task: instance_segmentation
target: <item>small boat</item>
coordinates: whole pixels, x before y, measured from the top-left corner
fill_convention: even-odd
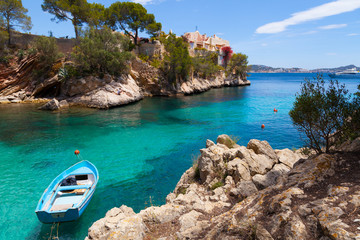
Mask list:
[[[44,223],[49,223],[73,221],[79,218],[84,211],[91,199],[95,190],[99,178],[98,171],[94,165],[88,161],[84,160],[70,167],[55,178],[45,190],[40,199],[35,211],[39,220]]]
[[[356,68],[351,68],[353,69],[349,69],[342,71],[334,73],[332,73],[328,74],[330,78],[360,78],[360,74],[359,71],[356,70]]]

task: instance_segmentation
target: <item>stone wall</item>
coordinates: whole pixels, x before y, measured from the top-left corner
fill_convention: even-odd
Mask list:
[[[165,50],[164,46],[160,43],[160,41],[155,40],[155,41],[147,43],[143,43],[138,47],[135,50],[136,54],[146,55],[147,56],[152,57],[155,55],[157,55],[162,56],[162,55],[165,51]]]
[[[26,48],[30,46],[31,42],[33,42],[37,37],[38,39],[39,35],[30,34],[17,32],[12,32],[11,35],[11,43],[21,48]],[[57,38],[56,39],[59,50],[60,51],[66,54],[71,52],[73,47],[74,47],[76,41],[75,39]]]

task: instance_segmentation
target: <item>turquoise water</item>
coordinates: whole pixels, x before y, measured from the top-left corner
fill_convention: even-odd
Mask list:
[[[0,105],[0,239],[48,239],[51,225],[42,224],[38,221],[34,211],[39,198],[46,187],[60,172],[77,162],[73,152],[79,148],[82,157],[94,163],[99,170],[100,178],[94,197],[80,219],[74,222],[60,224],[59,233],[60,239],[83,239],[92,223],[105,215],[108,210],[115,206],[128,205],[137,212],[150,204],[150,196],[154,205],[164,204],[166,195],[172,191],[183,172],[191,166],[193,160],[208,139],[215,141],[217,136],[224,133],[240,137],[240,144],[245,145],[252,138],[268,141],[275,148],[290,148],[303,146],[298,133],[293,127],[288,113],[295,98],[295,93],[299,90],[301,80],[313,74],[253,74],[248,78],[253,82],[249,87],[215,89],[199,95],[174,98],[149,98],[134,104],[108,110],[80,109],[72,109],[58,113],[52,113],[37,110],[38,105]],[[359,79],[343,80],[352,92],[356,90]],[[261,131],[260,124],[265,124],[265,129]],[[274,108],[280,109],[277,113],[272,112]]]

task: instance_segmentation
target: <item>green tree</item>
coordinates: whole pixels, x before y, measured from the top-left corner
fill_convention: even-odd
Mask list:
[[[93,3],[89,4],[89,11],[87,19],[88,25],[95,28],[99,28],[102,27],[105,23],[106,19],[105,14],[105,9],[104,5],[97,3]]]
[[[191,66],[191,58],[188,51],[188,46],[186,42],[181,38],[176,37],[176,35],[171,33],[166,37],[162,37],[161,40],[165,46],[166,54],[165,52],[163,62],[162,69],[165,74],[170,82],[175,83],[179,81],[187,79]]]
[[[360,86],[359,84],[357,88],[358,90],[354,95],[351,105],[351,113],[350,117],[351,121],[349,119],[346,123],[346,131],[344,135],[342,140],[344,141],[349,139],[351,140],[356,138],[360,136]]]
[[[54,21],[57,20],[57,22],[65,21],[70,20],[74,26],[76,38],[80,37],[79,36],[79,31],[84,22],[87,22],[89,14],[91,8],[89,4],[86,0],[45,0],[41,6],[43,11],[48,12],[55,16],[50,20]]]
[[[217,73],[223,68],[217,65],[218,57],[218,53],[214,52],[207,51],[206,49],[197,49],[195,55],[192,59],[192,63],[194,74],[199,77],[205,78],[212,77]]]
[[[23,7],[21,0],[0,0],[0,15],[4,23],[5,23],[5,27],[8,34],[8,44],[12,43],[11,42],[11,30],[15,27],[19,27],[23,29],[24,31],[32,29],[31,28],[31,18],[25,14],[29,11],[27,9]]]
[[[57,42],[55,38],[54,37],[50,37],[40,36],[32,44],[38,54],[39,58],[39,62],[46,68],[50,67],[62,56],[58,49]]]
[[[146,9],[142,5],[138,3],[128,2],[115,2],[108,8],[106,12],[107,20],[108,25],[113,29],[118,29],[124,31],[125,34],[133,38],[135,45],[138,44],[137,40],[140,32],[146,31],[149,35],[154,35],[161,30],[161,23],[157,23],[153,14],[148,14]]]
[[[130,40],[119,33],[113,33],[111,29],[106,27],[102,29],[97,29],[91,28],[86,31],[80,39],[79,44],[74,49],[72,56],[74,59],[78,69],[81,74],[85,75],[94,73],[102,75],[106,73],[113,75],[118,75],[125,73],[129,70],[129,61],[133,56],[129,49]]]
[[[244,54],[240,53],[235,53],[237,54],[233,54],[228,66],[228,71],[238,77],[239,77],[244,80],[246,79],[248,75],[247,73],[250,69],[250,67],[248,65],[248,56]]]
[[[330,80],[328,86],[325,85],[322,75],[318,75],[314,80],[305,79],[305,81],[301,87],[301,93],[297,95],[292,108],[289,113],[293,123],[297,127],[299,131],[304,133],[307,137],[306,144],[317,152],[319,153],[323,152],[323,147],[327,153],[330,151],[330,147],[334,145],[339,137],[343,136],[348,118],[352,113],[351,97],[346,89],[344,85],[340,85],[337,81]]]

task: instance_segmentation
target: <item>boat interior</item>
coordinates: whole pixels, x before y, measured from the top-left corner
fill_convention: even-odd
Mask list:
[[[77,207],[85,198],[87,194],[90,190],[92,186],[95,181],[94,174],[71,174],[58,183],[52,192],[46,204],[44,204],[43,210],[47,210],[51,212],[66,210],[73,207]]]

